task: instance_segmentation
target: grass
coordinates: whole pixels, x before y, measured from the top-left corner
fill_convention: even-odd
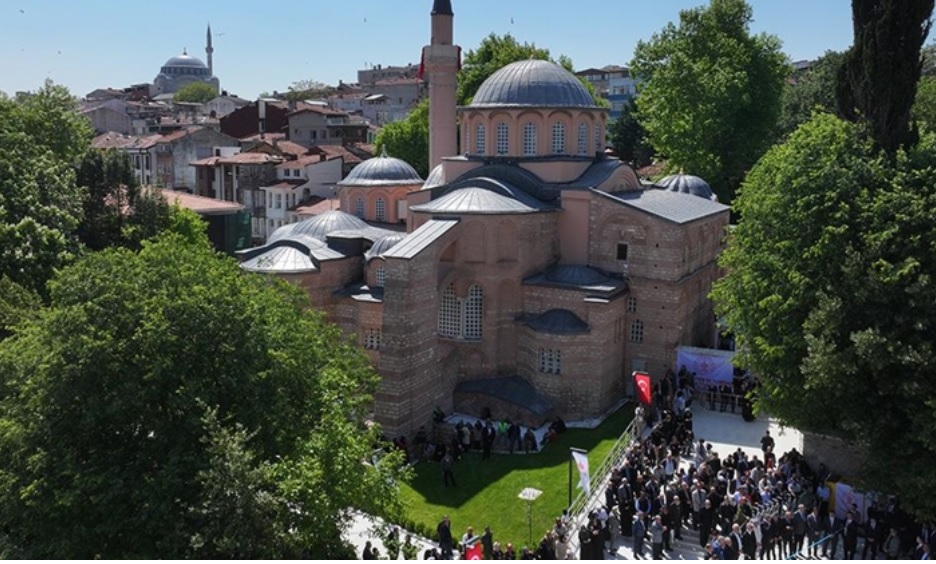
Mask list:
[[[526,487],[533,487],[544,492],[533,504],[532,519],[532,548],[568,505],[569,447],[587,449],[591,468],[596,470],[633,417],[634,404],[626,404],[596,429],[570,429],[539,453],[526,455],[492,454],[490,459],[482,461],[480,453],[469,452],[455,465],[454,473],[458,488],[444,487],[440,463],[420,463],[415,468],[415,475],[411,484],[402,486],[402,495],[408,519],[432,530],[432,538],[436,540],[435,530],[443,515],[450,515],[454,539],[460,539],[468,526],[473,526],[476,534],[481,534],[485,526],[491,526],[495,540],[504,545],[511,541],[519,553],[521,547],[529,543],[527,504],[516,496]],[[577,471],[573,470],[573,486],[578,480]],[[574,489],[573,496],[579,491]]]

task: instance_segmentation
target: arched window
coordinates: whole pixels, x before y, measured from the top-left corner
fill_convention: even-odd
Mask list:
[[[578,130],[578,154],[583,156],[588,154],[588,126],[584,123],[580,123]]]
[[[386,222],[386,201],[382,198],[378,197],[375,201],[375,222]]]
[[[508,124],[504,122],[497,123],[496,144],[496,151],[497,155],[507,155],[509,148],[509,128]]]
[[[472,285],[469,289],[467,298],[465,302],[464,329],[464,337],[467,339],[477,340],[482,338],[483,305],[483,291],[481,287],[477,285]]]
[[[358,217],[363,219],[365,214],[365,206],[363,198],[359,197],[355,201],[354,215]]]
[[[541,349],[539,351],[539,370],[541,373],[556,374],[561,374],[561,350],[555,349]]]
[[[479,123],[476,128],[476,139],[475,137],[476,151],[477,155],[484,156],[486,152],[486,139],[485,126],[483,123]]]
[[[595,146],[595,150],[596,152],[604,150],[604,145],[601,127],[601,125],[596,123],[594,132],[595,140],[594,138]]]
[[[631,324],[630,341],[636,343],[642,343],[644,339],[644,326],[641,320],[634,320]]]
[[[375,287],[382,288],[385,286],[386,274],[386,270],[385,266],[381,265],[375,269]]]
[[[536,155],[537,149],[537,128],[535,123],[529,122],[524,125],[523,136],[523,154],[526,156],[532,156]]]
[[[563,154],[565,151],[565,128],[563,122],[557,122],[553,124],[552,133],[552,154]]]
[[[626,304],[626,308],[628,313],[637,313],[637,301],[636,297],[631,296],[627,298]]]
[[[439,306],[438,331],[442,337],[457,338],[460,332],[461,318],[461,310],[459,301],[455,294],[454,284],[450,284],[442,293]]]

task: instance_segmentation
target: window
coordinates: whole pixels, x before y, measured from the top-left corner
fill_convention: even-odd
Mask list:
[[[455,294],[454,284],[450,284],[443,292],[440,301],[439,312],[438,331],[440,335],[444,337],[455,338],[459,336],[461,321],[460,309],[460,304]]]
[[[532,156],[536,155],[536,141],[537,131],[536,124],[531,122],[524,125],[523,140],[523,154],[526,156]]]
[[[561,351],[553,349],[541,349],[539,351],[539,371],[543,373],[556,374],[561,374]]]
[[[282,194],[276,193],[274,202],[275,202],[274,208],[277,209],[281,209],[282,207]]]
[[[267,207],[272,209],[273,205],[273,196],[272,192],[267,192]]]
[[[563,154],[565,151],[565,125],[561,122],[557,122],[553,124],[552,133],[552,154]]]
[[[355,207],[354,214],[358,217],[363,219],[365,212],[364,200],[359,197],[355,201]]]
[[[375,201],[375,222],[386,222],[386,201],[382,198],[377,198]]]
[[[639,320],[634,320],[631,324],[630,341],[636,343],[642,343],[644,339],[644,327],[643,323]]]
[[[483,291],[481,287],[477,285],[472,285],[469,289],[467,298],[465,302],[465,322],[464,335],[466,339],[472,339],[476,340],[482,338],[483,302]]]
[[[381,265],[375,269],[375,287],[383,288],[385,284],[386,276],[386,270],[385,266]]]
[[[602,151],[604,146],[601,128],[600,124],[595,126],[594,134],[595,138],[595,152]]]
[[[628,244],[624,243],[617,244],[616,260],[621,261],[628,261]]]
[[[485,128],[484,124],[478,124],[476,128],[476,137],[475,141],[476,147],[476,153],[480,156],[484,156],[486,152],[486,147]]]
[[[636,297],[631,296],[627,298],[626,305],[626,309],[628,313],[636,313],[637,309],[637,301]]]
[[[293,176],[295,177],[299,177],[301,171],[298,169],[294,169],[293,172]]]
[[[579,125],[577,143],[578,141],[578,154],[583,156],[588,154],[588,128],[587,124],[583,123]]]
[[[509,128],[507,124],[503,122],[497,123],[496,146],[496,155],[507,155],[509,148]]]
[[[381,330],[377,328],[366,329],[364,336],[364,348],[371,350],[379,350],[380,348],[382,337]]]

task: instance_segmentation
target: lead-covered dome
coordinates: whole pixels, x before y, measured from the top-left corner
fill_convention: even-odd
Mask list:
[[[575,107],[592,108],[596,107],[592,96],[577,77],[557,64],[547,61],[531,59],[509,64],[497,71],[482,83],[469,107],[474,108],[503,107]]]
[[[676,192],[692,195],[716,202],[718,201],[717,195],[715,195],[709,184],[701,178],[696,176],[683,174],[678,174],[665,177],[654,184],[667,191]]]
[[[330,210],[317,215],[307,220],[282,226],[272,233],[268,239],[268,244],[281,239],[304,235],[323,241],[332,233],[340,231],[356,231],[369,229],[369,225],[359,218],[339,210]]]
[[[413,167],[403,160],[388,156],[384,150],[381,155],[364,161],[352,170],[345,179],[339,182],[338,186],[358,187],[379,186],[392,186],[416,184],[423,184],[424,181]]]

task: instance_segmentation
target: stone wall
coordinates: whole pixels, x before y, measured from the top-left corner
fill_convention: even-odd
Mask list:
[[[868,456],[867,448],[853,445],[840,438],[808,432],[803,432],[803,455],[812,468],[817,468],[823,462],[832,474],[841,477],[844,481],[852,483],[858,482],[863,476],[865,466]]]

